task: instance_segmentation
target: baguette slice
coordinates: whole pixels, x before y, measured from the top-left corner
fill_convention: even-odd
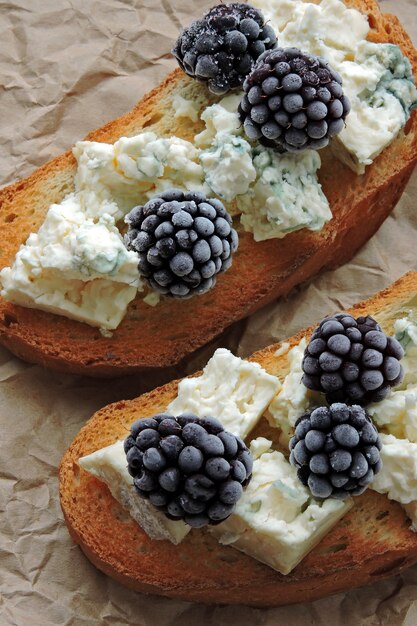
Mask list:
[[[106,377],[128,374],[175,364],[219,334],[232,323],[243,318],[317,274],[319,270],[333,268],[346,262],[375,233],[398,201],[417,161],[417,114],[415,112],[403,132],[360,177],[332,157],[330,150],[321,151],[323,165],[319,175],[324,191],[330,202],[334,217],[319,233],[303,230],[278,239],[255,243],[251,233],[240,232],[240,247],[231,270],[220,277],[215,288],[203,296],[184,301],[164,300],[156,307],[149,307],[138,297],[130,306],[126,317],[111,337],[103,337],[96,328],[39,310],[24,308],[0,300],[0,342],[21,358],[63,371]],[[75,162],[71,152],[67,152],[36,171],[28,178],[0,191],[0,267],[10,265],[18,249],[31,232],[38,230],[51,203],[58,202],[73,189]],[[91,133],[86,139],[112,143],[123,135],[133,135],[144,129],[168,136],[174,134],[189,140],[203,128],[202,122],[192,124],[188,118],[175,118],[172,104],[175,93],[191,99],[202,108],[213,102],[206,88],[177,70],[147,96],[128,114]],[[417,75],[417,53],[397,18],[381,13],[376,0],[347,0],[347,4],[367,13],[371,29],[369,37],[372,41],[397,43],[410,59]]]
[[[207,531],[193,530],[177,547],[166,541],[152,541],[113,498],[106,485],[81,468],[78,463],[79,458],[125,437],[132,422],[140,416],[149,416],[165,409],[176,395],[178,382],[174,381],[131,401],[114,403],[97,412],[82,429],[62,459],[60,470],[60,497],[65,519],[71,535],[95,566],[118,581],[138,591],[208,603],[235,603],[265,607],[313,600],[323,596],[370,583],[399,572],[417,561],[417,535],[410,530],[410,523],[400,505],[371,490],[354,499],[354,506],[292,573],[285,576],[230,547],[221,546]],[[410,273],[386,290],[352,309],[356,316],[367,314],[376,315],[386,331],[391,332],[394,320],[406,314],[408,301],[417,293],[417,273]],[[286,355],[274,356],[280,345],[273,345],[253,355],[252,360],[257,362],[270,373],[283,378],[289,369]],[[265,436],[277,442],[280,430],[269,428],[265,419],[261,419],[252,436]],[[313,327],[288,340],[291,347],[313,331]]]

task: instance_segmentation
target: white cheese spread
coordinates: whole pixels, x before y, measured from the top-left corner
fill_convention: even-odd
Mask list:
[[[296,566],[319,542],[352,506],[352,499],[342,501],[330,498],[326,500],[315,499],[299,480],[296,471],[279,451],[268,451],[262,453],[254,462],[252,479],[237,504],[235,512],[225,521],[210,529],[220,542],[240,550],[284,574],[291,572]],[[250,446],[256,451],[258,444],[256,439]],[[265,440],[261,440],[260,447],[265,450]]]
[[[241,359],[225,349],[218,349],[209,361],[200,376],[182,379],[179,384],[177,397],[168,407],[168,411],[176,415],[186,412],[192,412],[202,417],[207,416],[214,416],[220,419],[225,429],[244,439],[254,427],[267,408],[280,386],[278,378],[269,374],[258,364]]]
[[[337,150],[336,154],[356,171],[362,173],[366,165],[370,164],[385,147],[390,144],[409,118],[411,109],[417,105],[417,93],[410,63],[402,54],[399,47],[391,44],[376,44],[365,41],[369,31],[367,16],[352,8],[348,8],[341,0],[323,0],[317,3],[305,2],[301,0],[271,0],[264,6],[263,0],[254,0],[253,4],[263,10],[266,18],[278,32],[279,44],[284,47],[293,46],[326,59],[342,77],[344,90],[351,102],[352,110],[346,119],[346,126],[333,146],[342,146],[343,150]]]
[[[119,441],[114,444],[97,451],[87,456],[80,458],[79,462],[80,466],[100,480],[105,482],[114,498],[127,510],[132,517],[143,529],[150,538],[158,540],[168,540],[175,544],[180,543],[192,528],[179,520],[171,520],[163,513],[159,511],[148,501],[137,494],[132,478],[127,470],[127,462],[123,447],[123,441]]]

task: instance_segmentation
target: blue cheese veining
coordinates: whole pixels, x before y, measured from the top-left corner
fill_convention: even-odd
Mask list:
[[[75,196],[69,196],[64,202],[51,206],[44,222],[37,233],[31,234],[26,243],[18,252],[12,267],[1,270],[2,296],[18,304],[53,312],[109,330],[116,328],[124,317],[128,305],[143,287],[137,269],[137,254],[127,250],[112,216],[106,213],[95,221],[80,210]]]
[[[171,187],[178,187],[191,191],[201,191],[210,197],[217,196],[229,202],[249,194],[250,202],[241,205],[244,227],[254,232],[256,240],[283,236],[290,230],[306,227],[316,229],[332,216],[315,175],[319,160],[315,153],[294,159],[294,172],[286,174],[285,195],[271,181],[265,182],[265,168],[261,171],[262,152],[268,154],[267,149],[254,149],[243,137],[236,109],[239,96],[230,96],[205,109],[201,116],[207,128],[196,137],[193,143],[175,136],[163,137],[147,131],[131,137],[122,137],[113,144],[83,141],[76,144],[73,150],[77,163],[74,192],[61,202],[50,207],[44,223],[37,234],[32,234],[18,252],[12,266],[1,271],[2,297],[17,304],[60,314],[108,330],[116,329],[125,315],[129,304],[144,287],[137,270],[138,259],[136,253],[125,250],[117,225],[134,206]],[[308,194],[301,210],[296,207],[293,198],[300,198],[308,179]],[[155,304],[154,294],[147,294],[144,301]],[[306,173],[305,163],[313,162],[310,173]],[[191,115],[188,107],[182,102],[184,114]],[[261,210],[264,204],[268,207],[264,216]],[[259,210],[259,222],[255,219]]]
[[[264,6],[263,0],[253,0],[254,5],[263,9],[266,17],[277,31],[280,45],[284,47],[294,46],[326,59],[342,77],[344,90],[351,102],[352,110],[346,120],[346,127],[332,144],[337,155],[353,169],[360,173],[393,141],[410,117],[411,110],[417,106],[417,92],[410,62],[396,45],[368,42],[369,24],[366,15],[353,8],[348,8],[342,0],[322,0],[316,3],[300,0],[271,0]]]
[[[270,450],[271,442],[262,438],[252,441],[251,450],[255,457],[252,479],[238,503],[235,512],[225,521],[211,529],[220,542],[240,550],[284,574],[288,574],[343,516],[353,506],[350,498],[343,501],[331,498],[319,500],[311,496],[310,492],[298,479],[296,469],[290,465],[281,452]]]

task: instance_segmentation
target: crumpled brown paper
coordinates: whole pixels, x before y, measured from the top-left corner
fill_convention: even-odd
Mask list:
[[[233,625],[250,626],[285,624],[289,626],[348,624],[358,626],[414,626],[417,622],[417,566],[388,581],[308,604],[268,610],[230,607],[208,607],[137,594],[122,587],[96,570],[69,538],[58,502],[57,469],[61,456],[82,425],[95,410],[111,401],[132,397],[165,381],[202,367],[217,346],[224,345],[244,356],[267,344],[286,337],[330,311],[351,305],[384,287],[409,269],[417,269],[415,250],[417,235],[417,171],[395,211],[376,235],[346,267],[322,275],[309,286],[296,291],[287,300],[271,305],[232,329],[188,361],[187,367],[166,370],[156,374],[109,382],[47,372],[13,358],[5,349],[0,350],[0,528],[1,580],[0,626],[122,625],[141,626]],[[67,148],[92,129],[130,109],[145,92],[158,83],[175,64],[168,53],[180,27],[214,3],[210,0],[89,0],[0,0],[0,135],[3,145],[0,154],[2,184],[11,183]],[[382,0],[382,8],[398,14],[417,43],[417,0]]]

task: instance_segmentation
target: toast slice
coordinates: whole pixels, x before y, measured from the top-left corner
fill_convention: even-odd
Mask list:
[[[310,279],[321,270],[333,268],[347,261],[378,229],[398,201],[417,161],[417,115],[415,111],[402,133],[367,169],[365,175],[357,175],[331,155],[330,150],[321,151],[322,163],[319,178],[331,206],[334,217],[318,234],[304,230],[276,239],[255,243],[252,234],[240,231],[240,247],[231,270],[220,277],[215,288],[205,295],[185,301],[166,300],[151,308],[138,297],[130,306],[126,317],[111,337],[103,337],[98,329],[60,316],[0,301],[0,342],[20,358],[63,371],[106,377],[128,374],[175,364],[219,334],[232,323],[247,316],[269,302],[288,293],[293,287]],[[0,191],[0,218],[1,224],[0,267],[10,265],[18,249],[31,232],[38,230],[51,203],[58,202],[73,189],[75,159],[70,151],[41,167],[26,179]],[[152,130],[163,137],[175,134],[190,141],[203,127],[202,123],[176,117],[172,102],[176,93],[194,101],[202,108],[214,102],[206,88],[177,70],[140,102],[131,112],[88,135],[87,140],[113,142],[123,135],[134,135],[143,129]],[[371,29],[369,37],[372,41],[397,43],[410,59],[417,75],[417,53],[397,17],[381,14],[376,0],[346,0],[347,4],[367,13]]]
[[[266,607],[306,601],[373,582],[396,573],[417,562],[417,535],[410,530],[410,523],[401,505],[371,490],[354,499],[354,506],[343,518],[290,574],[285,576],[230,547],[220,545],[209,532],[193,529],[177,547],[167,541],[152,541],[114,498],[105,484],[81,468],[78,459],[125,437],[133,420],[163,411],[176,395],[178,381],[174,381],[134,400],[112,404],[97,412],[79,433],[62,459],[60,470],[60,497],[65,519],[72,537],[88,557],[98,568],[118,581],[138,591],[208,603],[235,603]],[[386,332],[391,332],[395,319],[403,316],[408,302],[417,292],[417,273],[409,273],[389,288],[350,310],[356,315],[375,314]],[[275,355],[282,344],[276,344],[254,354],[250,360],[257,362],[271,374],[284,378],[288,370],[287,354]],[[268,426],[266,419],[262,418],[251,437],[265,436],[278,442],[279,431]],[[287,341],[291,347],[313,331],[312,327]]]

